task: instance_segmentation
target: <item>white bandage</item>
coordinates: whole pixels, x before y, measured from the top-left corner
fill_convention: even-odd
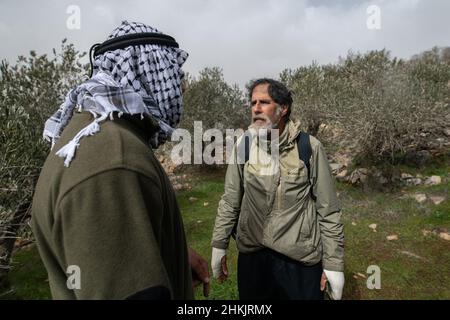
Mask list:
[[[331,287],[332,291],[331,293],[334,300],[339,300],[342,298],[342,294],[345,281],[344,274],[343,272],[324,270],[324,272]]]
[[[226,255],[226,250],[224,249],[220,249],[213,247],[212,250],[211,266],[212,268],[214,278],[220,278],[218,277],[222,274],[222,270],[221,261],[222,257]]]

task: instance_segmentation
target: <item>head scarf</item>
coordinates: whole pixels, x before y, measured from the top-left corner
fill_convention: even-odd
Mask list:
[[[94,121],[78,133],[71,141],[56,152],[58,156],[65,158],[64,165],[69,166],[81,139],[86,136],[96,134],[100,129],[100,123],[108,119],[113,120],[113,112],[117,112],[119,116],[123,114],[141,114],[141,116],[153,117],[159,123],[159,131],[155,133],[150,142],[152,147],[156,148],[170,138],[174,129],[179,123],[183,109],[181,82],[184,75],[181,68],[189,55],[181,49],[157,45],[138,45],[106,52],[96,57],[93,63],[94,70],[93,77],[69,92],[64,102],[53,116],[46,121],[43,135],[45,139],[51,141],[53,146],[70,120],[75,109],[89,111],[94,115]],[[128,34],[145,32],[162,33],[156,29],[141,23],[123,21],[121,25],[112,31],[108,39]]]

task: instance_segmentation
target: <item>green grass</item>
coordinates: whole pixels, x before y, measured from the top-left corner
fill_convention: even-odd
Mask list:
[[[450,241],[443,240],[434,234],[423,236],[422,229],[431,230],[438,228],[450,228],[450,183],[448,179],[450,172],[449,166],[444,163],[427,169],[427,175],[439,173],[448,182],[435,186],[408,187],[402,191],[408,193],[422,192],[428,195],[442,195],[448,197],[441,204],[435,205],[430,201],[420,204],[413,199],[403,198],[400,190],[393,193],[372,192],[368,194],[355,187],[346,184],[338,183],[339,198],[343,209],[343,219],[345,234],[345,265],[346,282],[343,299],[450,299]],[[195,176],[191,182],[193,189],[179,192],[178,197],[189,245],[203,256],[209,263],[211,255],[210,242],[218,203],[223,192],[224,171],[190,172]],[[11,288],[0,294],[0,299],[46,299],[50,298],[46,274],[35,247],[17,251],[13,258],[13,263],[10,275]],[[228,254],[228,265],[230,277],[226,282],[221,284],[212,279],[209,299],[237,299],[236,263],[237,255],[235,242],[231,239]],[[360,276],[353,278],[358,273],[367,276],[366,270],[371,265],[378,265],[381,271],[381,289],[368,290],[366,283],[367,279]],[[204,299],[201,288],[197,287],[195,293],[197,299]],[[386,237],[393,234],[398,235],[398,240],[388,241]],[[373,223],[377,223],[377,232],[373,232],[368,226]],[[413,173],[419,173],[413,169],[409,170]],[[192,196],[197,200],[191,201]]]
[[[402,198],[400,193],[389,194],[385,193],[377,193],[365,194],[360,190],[344,184],[338,184],[339,196],[343,208],[343,219],[345,231],[346,266],[346,284],[343,295],[344,299],[450,299],[450,242],[442,239],[433,234],[424,236],[422,230],[432,230],[436,228],[445,228],[450,229],[450,202],[449,196],[450,182],[435,186],[424,186],[407,188],[403,191],[408,193],[423,192],[429,196],[436,195],[446,196],[447,200],[436,206],[430,201],[420,204],[412,199]],[[358,273],[369,276],[366,272],[369,265],[376,265],[380,267],[381,273],[381,289],[368,290],[366,283],[367,279],[360,276],[354,277]],[[441,177],[449,176],[450,171],[447,165],[445,168],[436,168],[427,175],[440,173]],[[388,241],[386,237],[394,234],[398,235],[398,240]],[[368,226],[373,223],[377,223],[377,232],[373,232]]]
[[[193,184],[197,186],[193,190],[180,192],[178,195],[178,199],[182,213],[189,246],[202,255],[209,263],[211,258],[211,248],[210,244],[218,203],[224,191],[223,180],[223,174],[219,174],[207,179],[196,179]],[[227,256],[230,276],[228,280],[221,284],[211,277],[210,292],[208,299],[238,299],[236,272],[237,260],[237,252],[234,240],[231,239]],[[201,288],[196,288],[196,299],[204,299]],[[188,200],[192,197],[198,199],[194,201]]]
[[[51,299],[50,291],[47,279],[47,273],[43,265],[36,247],[33,245],[20,250],[13,255],[9,277],[10,287],[3,291],[0,291],[0,299],[13,299],[20,300],[24,299],[28,300],[43,299]]]
[[[402,172],[408,173],[414,175],[421,174],[424,176],[428,176],[435,175],[444,176],[449,174],[450,159],[450,155],[441,155],[443,156],[436,157],[429,163],[425,167],[421,168],[417,168],[404,165],[399,165],[394,167]]]
[[[421,230],[425,228],[430,228],[437,225],[418,215],[414,215],[395,222],[382,219],[370,218],[356,219],[357,226],[345,222],[346,252],[346,277],[347,283],[345,289],[344,298],[355,299],[450,299],[450,275],[449,271],[450,259],[450,243],[434,235],[424,236]],[[354,278],[355,273],[366,274],[367,267],[371,265],[378,265],[381,270],[381,290],[369,290],[366,286],[366,279]],[[393,234],[398,235],[399,239],[394,241],[388,241],[386,237]],[[377,233],[374,232],[367,226],[372,223],[377,223]],[[448,224],[448,215],[446,219]],[[411,256],[413,254],[418,257]]]

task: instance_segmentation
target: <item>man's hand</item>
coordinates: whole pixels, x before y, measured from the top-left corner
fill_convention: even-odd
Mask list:
[[[321,291],[324,291],[326,287],[327,278],[325,272],[323,272],[321,277],[320,288]]]
[[[209,294],[209,274],[208,265],[205,259],[204,259],[197,253],[192,249],[188,248],[189,257],[189,261],[191,268],[193,283],[194,288],[203,282],[203,293],[206,298]]]
[[[320,288],[322,291],[325,290],[327,280],[330,284],[331,290],[330,294],[334,300],[340,300],[342,297],[342,293],[345,281],[343,272],[324,270],[321,280]]]
[[[211,264],[213,272],[213,276],[221,282],[222,282],[227,279],[228,275],[226,252],[226,250],[224,249],[220,249],[212,247],[212,255]]]

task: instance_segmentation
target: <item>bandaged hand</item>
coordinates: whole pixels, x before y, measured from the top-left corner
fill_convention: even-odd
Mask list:
[[[213,247],[212,252],[211,265],[214,278],[218,279],[221,281],[226,280],[228,276],[228,273],[226,261],[226,250]]]
[[[342,294],[345,281],[344,274],[343,272],[324,270],[328,283],[329,282],[331,289],[331,295],[334,300],[339,300],[342,298]]]

